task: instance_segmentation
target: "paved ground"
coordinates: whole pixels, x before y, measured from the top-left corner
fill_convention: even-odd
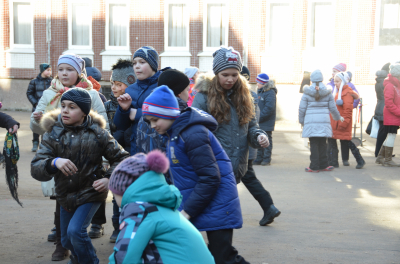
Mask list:
[[[257,175],[272,195],[276,206],[282,211],[282,215],[271,225],[267,227],[257,226],[262,214],[259,206],[241,183],[239,189],[244,220],[243,228],[234,232],[234,244],[242,255],[252,264],[301,263],[400,263],[400,168],[386,168],[375,165],[373,155],[374,141],[365,135],[367,141],[361,151],[367,163],[365,169],[356,171],[354,159],[350,159],[351,167],[342,167],[332,172],[310,174],[303,171],[309,163],[309,152],[300,136],[299,127],[279,122],[274,137],[273,165],[269,167],[256,167]],[[55,246],[46,240],[53,223],[54,202],[42,196],[40,183],[30,177],[30,162],[34,155],[31,151],[31,134],[29,130],[29,113],[21,112],[8,112],[23,124],[19,134],[21,153],[21,159],[18,164],[20,175],[19,194],[25,208],[21,208],[10,197],[4,180],[0,186],[0,236],[1,240],[0,255],[0,263],[5,264],[39,263],[49,264]],[[107,218],[106,235],[102,238],[92,241],[98,250],[101,263],[108,263],[108,257],[114,246],[107,241],[112,231],[111,223],[112,206],[109,200],[107,207]],[[400,140],[397,139],[395,150],[400,157]],[[4,170],[0,170],[0,178],[4,178]]]

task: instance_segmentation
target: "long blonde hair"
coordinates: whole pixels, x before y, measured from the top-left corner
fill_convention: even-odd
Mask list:
[[[239,118],[239,126],[249,123],[255,115],[255,111],[254,102],[253,98],[250,92],[249,85],[247,81],[244,77],[239,74],[239,78],[238,79],[232,88],[233,93],[231,97],[230,97]],[[227,101],[227,91],[220,86],[217,74],[211,81],[211,85],[208,91],[208,108],[212,116],[216,119],[218,123],[228,123],[231,119],[230,105]]]

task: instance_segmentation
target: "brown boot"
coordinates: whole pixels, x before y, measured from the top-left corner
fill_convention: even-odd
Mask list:
[[[393,147],[386,147],[385,145],[385,160],[383,164],[383,166],[394,167],[399,167],[400,165],[396,163],[393,161],[392,160]]]
[[[379,153],[376,159],[376,162],[374,163],[379,164],[383,165],[385,160],[385,147],[382,145],[380,149]]]
[[[69,254],[69,250],[65,249],[62,245],[60,240],[59,240],[54,244],[56,244],[56,248],[53,254],[52,255],[52,261],[61,261],[65,259]]]

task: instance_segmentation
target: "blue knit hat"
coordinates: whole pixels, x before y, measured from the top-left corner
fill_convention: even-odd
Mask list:
[[[142,115],[149,115],[164,119],[177,119],[180,115],[179,105],[175,96],[171,89],[169,89],[167,85],[162,85],[154,90],[145,100],[142,106]]]
[[[85,89],[79,88],[75,88],[70,89],[66,92],[64,92],[61,98],[61,102],[64,100],[68,100],[73,102],[78,105],[79,108],[87,115],[88,115],[91,109],[91,105],[92,101],[90,95]]]
[[[267,74],[263,73],[262,73],[258,75],[256,79],[256,82],[261,84],[264,85],[269,81],[269,76]]]
[[[133,58],[134,59],[137,57],[144,58],[142,59],[146,60],[154,71],[157,72],[158,68],[158,66],[159,56],[157,52],[153,47],[149,46],[144,46],[135,51]]]
[[[85,67],[85,63],[83,59],[78,55],[70,53],[68,54],[64,54],[59,57],[57,66],[64,63],[69,65],[73,67],[78,73],[80,75]]]

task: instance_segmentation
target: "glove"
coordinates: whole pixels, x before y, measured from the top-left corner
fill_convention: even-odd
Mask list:
[[[344,122],[345,118],[344,120],[344,117],[340,117],[340,121],[343,122]]]

